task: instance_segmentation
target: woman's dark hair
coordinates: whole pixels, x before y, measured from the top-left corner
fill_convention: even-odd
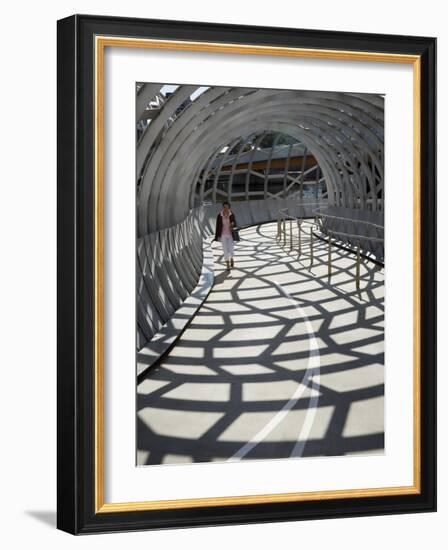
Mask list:
[[[224,201],[222,204],[222,206],[228,205],[230,208],[230,203],[228,201]]]

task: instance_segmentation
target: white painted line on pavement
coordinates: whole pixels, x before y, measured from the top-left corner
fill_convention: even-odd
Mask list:
[[[256,434],[231,457],[227,461],[236,461],[242,459],[268,435],[286,416],[296,404],[308,387],[304,384],[300,384],[289,400],[275,416]],[[280,284],[274,281],[274,283],[283,295],[293,301],[296,308],[299,312],[304,321],[309,338],[309,355],[307,367],[304,377],[304,380],[310,379],[314,382],[313,389],[319,384],[320,378],[319,372],[320,366],[320,357],[318,344],[311,324],[303,309],[299,306],[294,298],[288,293],[283,288]],[[319,396],[318,392],[313,392],[303,425],[296,444],[291,454],[292,457],[298,457],[302,456],[306,444],[306,440],[311,430],[316,413]],[[317,370],[317,374],[312,375],[308,374],[314,370]]]

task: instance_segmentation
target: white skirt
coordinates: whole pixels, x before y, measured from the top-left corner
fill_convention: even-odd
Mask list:
[[[225,261],[226,260],[227,260],[234,256],[234,242],[232,236],[233,235],[222,235],[220,239],[222,246]]]

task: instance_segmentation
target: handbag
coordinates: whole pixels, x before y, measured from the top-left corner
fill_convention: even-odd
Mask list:
[[[233,241],[240,241],[240,239],[239,230],[237,228],[233,228],[232,231],[232,237]]]

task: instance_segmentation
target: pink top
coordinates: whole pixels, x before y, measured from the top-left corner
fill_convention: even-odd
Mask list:
[[[231,235],[230,220],[230,211],[228,216],[225,216],[222,211],[221,213],[222,221],[222,230],[221,234],[224,235]]]

